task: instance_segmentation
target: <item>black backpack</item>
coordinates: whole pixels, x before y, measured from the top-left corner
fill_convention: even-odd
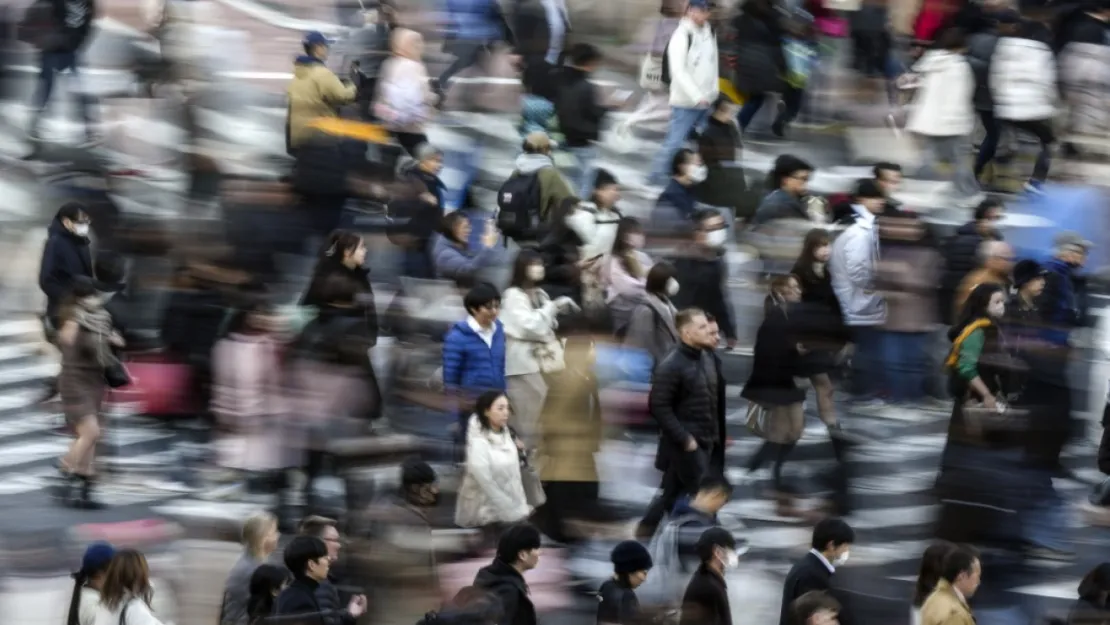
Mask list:
[[[661,72],[661,81],[663,85],[671,85],[671,74],[669,64],[669,41],[663,52]],[[693,42],[693,34],[688,32],[687,33],[687,45],[689,49]]]
[[[498,193],[498,206],[497,227],[506,236],[515,240],[526,240],[535,236],[536,226],[540,216],[541,188],[538,171],[528,174],[516,172],[503,184]]]

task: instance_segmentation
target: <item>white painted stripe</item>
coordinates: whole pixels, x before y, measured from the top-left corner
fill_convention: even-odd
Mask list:
[[[0,321],[0,338],[6,339],[26,335],[31,335],[36,338],[40,338],[42,334],[42,325],[40,321],[36,319],[17,319],[11,320]]]
[[[61,414],[51,413],[37,413],[29,415],[24,415],[0,421],[0,440],[33,433],[40,432],[45,434],[49,432],[55,427],[62,423]]]
[[[0,345],[0,365],[10,361],[35,355],[40,352],[38,343],[28,342],[26,343],[21,343]]]
[[[254,2],[246,0],[218,0],[219,3],[275,27],[304,33],[308,31],[319,31],[325,35],[334,36],[348,30],[338,24],[294,18]]]
[[[60,366],[56,363],[42,363],[31,366],[5,370],[0,369],[0,384],[16,384],[49,378],[57,375],[60,370]]]
[[[71,444],[71,440],[60,438],[52,440],[46,440],[38,442],[23,442],[0,446],[0,468],[15,466],[48,460],[57,457],[66,452]],[[172,438],[174,434],[148,429],[124,429],[120,431],[107,433],[107,440],[109,444],[121,447],[157,441]]]

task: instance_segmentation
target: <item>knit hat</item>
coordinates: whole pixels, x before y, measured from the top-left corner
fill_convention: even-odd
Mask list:
[[[652,559],[646,547],[638,541],[630,540],[625,540],[616,545],[611,552],[611,560],[614,566],[614,572],[619,575],[649,570],[653,565]]]
[[[596,171],[593,188],[598,189],[606,186],[619,184],[618,181],[612,173],[604,169],[599,169]]]
[[[1047,273],[1036,261],[1027,259],[1017,262],[1012,270],[1014,286],[1020,288],[1036,278],[1043,276]]]
[[[94,542],[88,546],[82,559],[81,572],[86,573],[96,572],[104,569],[115,555],[115,550],[113,546],[106,542]]]

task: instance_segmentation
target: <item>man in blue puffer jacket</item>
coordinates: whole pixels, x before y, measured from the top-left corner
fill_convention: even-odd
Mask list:
[[[470,415],[474,398],[483,392],[491,390],[505,391],[506,340],[502,323],[497,320],[501,302],[501,295],[494,286],[484,283],[476,286],[467,293],[463,302],[469,316],[454,325],[446,334],[443,349],[443,380],[446,391],[457,398],[460,423]]]

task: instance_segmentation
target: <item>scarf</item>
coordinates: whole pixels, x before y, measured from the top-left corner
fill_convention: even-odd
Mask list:
[[[83,329],[96,335],[97,346],[97,355],[101,365],[106,366],[114,363],[116,359],[108,345],[108,340],[114,330],[110,313],[103,308],[90,309],[79,305],[75,310],[75,321]]]

